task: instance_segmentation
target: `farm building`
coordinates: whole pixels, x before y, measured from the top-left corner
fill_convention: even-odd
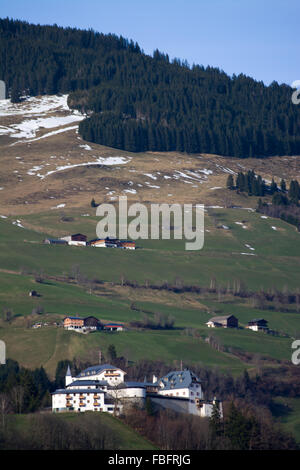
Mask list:
[[[45,244],[63,245],[67,245],[69,243],[65,240],[61,239],[56,239],[46,238],[44,241]]]
[[[105,239],[96,239],[89,241],[88,245],[89,244],[90,246],[97,247],[105,248],[106,247],[106,243]]]
[[[206,323],[208,327],[215,328],[215,327],[232,328],[237,328],[238,326],[238,320],[234,315],[231,315],[227,316],[217,316],[213,317]]]
[[[135,249],[135,242],[131,240],[120,240],[116,238],[107,237],[104,239],[95,239],[90,241],[89,244],[90,246],[99,247],[113,248],[132,249],[130,250]]]
[[[135,242],[130,240],[120,240],[118,244],[118,248],[119,247],[123,249],[126,249],[135,250],[136,248]]]
[[[263,319],[256,319],[249,321],[247,326],[245,327],[249,329],[250,329],[254,331],[264,330],[268,330],[268,321],[267,321]]]
[[[74,330],[80,332],[85,332],[98,330],[102,328],[101,322],[95,317],[91,316],[85,318],[69,316],[64,319],[63,324],[64,322],[64,328],[68,330]]]
[[[34,290],[33,290],[29,292],[29,296],[32,297],[40,297],[40,293],[39,295],[38,292]]]
[[[65,237],[62,237],[61,240],[65,240],[68,244],[68,245],[79,246],[86,246],[87,244],[87,238],[85,235],[78,233],[77,234],[69,235]]]
[[[113,323],[106,323],[108,324],[103,324],[103,330],[108,331],[123,331],[125,328],[123,324]]]
[[[87,329],[94,330],[98,330],[102,328],[102,324],[101,324],[100,320],[93,316],[89,316],[89,317],[84,318],[84,328]]]
[[[71,316],[67,316],[69,317],[65,317],[63,321],[64,328],[68,330],[75,330],[82,329],[84,325],[84,318],[77,317]]]

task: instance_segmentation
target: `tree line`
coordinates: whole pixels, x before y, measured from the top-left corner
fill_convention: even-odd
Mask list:
[[[91,30],[35,25],[6,18],[0,21],[0,74],[13,101],[19,101],[23,95],[70,93],[68,102],[70,106],[86,113],[89,117],[80,123],[79,131],[84,139],[101,144],[135,152],[150,151],[176,151],[194,153],[212,153],[242,158],[300,154],[300,110],[291,101],[292,88],[274,82],[268,86],[242,74],[230,77],[218,68],[191,65],[178,59],[170,60],[169,56],[157,50],[151,56],[144,53],[136,42],[112,34],[106,35]]]
[[[185,363],[181,366],[189,368],[199,377],[204,386],[204,397],[209,400],[216,396],[224,403],[224,420],[220,420],[219,407],[215,407],[212,419],[201,419],[195,416],[175,413],[169,410],[158,410],[148,399],[144,409],[128,409],[122,418],[129,425],[162,449],[242,449],[298,449],[295,439],[283,431],[274,421],[272,413],[278,412],[274,399],[279,396],[286,397],[297,397],[300,392],[300,372],[296,366],[284,365],[277,369],[269,368],[250,376],[247,371],[237,377],[207,367],[200,363]],[[63,387],[67,367],[70,366],[73,377],[84,368],[90,366],[94,363],[74,358],[72,361],[64,360],[58,362],[54,381],[51,382],[42,368],[32,371],[22,367],[15,361],[8,359],[7,364],[0,368],[0,399],[1,423],[0,430],[0,448],[27,449],[115,449],[119,444],[119,436],[96,415],[85,415],[79,420],[65,421],[58,416],[36,413],[28,417],[28,423],[22,431],[13,427],[14,417],[12,413],[32,413],[41,409],[49,402],[49,391]],[[154,373],[158,378],[164,375],[171,369],[178,368],[179,364],[168,364],[164,361],[141,360],[129,365],[124,363],[123,358],[118,356],[114,347],[110,345],[107,350],[105,359],[126,371],[128,380],[151,381]],[[5,408],[4,396],[10,396],[12,409]],[[22,394],[16,387],[22,387]],[[286,381],[280,380],[283,374]]]

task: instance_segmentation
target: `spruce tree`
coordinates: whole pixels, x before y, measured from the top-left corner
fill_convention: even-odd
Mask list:
[[[227,179],[226,185],[227,189],[232,190],[234,189],[234,180],[232,174],[229,174],[228,178]]]

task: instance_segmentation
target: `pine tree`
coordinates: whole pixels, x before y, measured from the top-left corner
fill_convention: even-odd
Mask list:
[[[281,179],[280,186],[282,192],[286,192],[286,183],[284,179]]]
[[[209,426],[212,440],[214,440],[217,438],[222,436],[224,432],[223,419],[222,421],[220,410],[219,402],[215,401],[213,405],[213,408],[211,416],[209,420]]]
[[[275,181],[273,177],[272,180],[270,187],[270,193],[273,194],[278,191],[277,183]]]
[[[234,180],[232,174],[229,174],[228,178],[227,179],[226,185],[227,189],[232,190],[234,189]]]
[[[107,351],[108,357],[108,358],[110,361],[114,361],[117,357],[116,349],[114,345],[112,344],[111,343],[108,347]]]

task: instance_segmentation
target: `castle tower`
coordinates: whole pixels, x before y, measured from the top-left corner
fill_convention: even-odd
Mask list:
[[[72,384],[73,379],[71,373],[70,367],[68,364],[68,367],[65,378],[65,386],[68,386],[71,382]]]

